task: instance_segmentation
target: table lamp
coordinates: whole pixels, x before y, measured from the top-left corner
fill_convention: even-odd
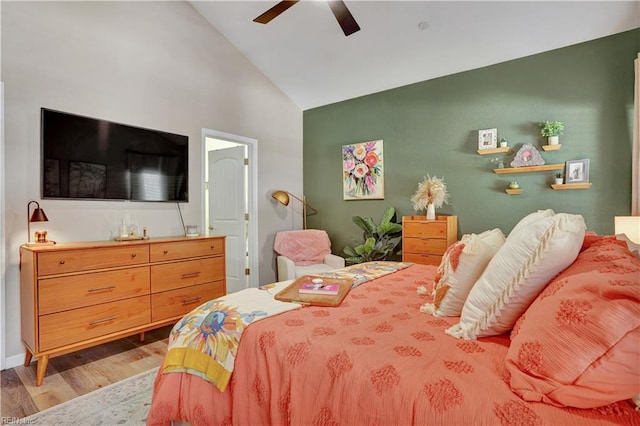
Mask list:
[[[28,238],[27,243],[29,244],[31,243],[31,239],[30,222],[47,222],[48,219],[43,209],[41,209],[38,202],[33,200],[29,202],[27,207],[28,229]],[[35,203],[36,207],[30,217],[30,206]],[[44,236],[45,241],[35,241],[38,242],[46,242],[46,233],[39,233]]]

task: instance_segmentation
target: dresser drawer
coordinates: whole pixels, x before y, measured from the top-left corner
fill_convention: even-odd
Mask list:
[[[223,257],[214,257],[188,261],[169,263],[151,266],[151,292],[153,293],[165,291],[224,279],[224,263],[225,261]]]
[[[435,254],[442,255],[446,251],[447,247],[447,243],[446,239],[422,238],[405,238],[403,241],[403,251],[410,253],[414,252],[429,254]]]
[[[150,299],[148,295],[64,312],[40,316],[39,319],[40,351],[43,351],[66,345],[84,341],[111,333],[146,324],[150,321]]]
[[[150,294],[150,274],[149,265],[139,267],[110,271],[91,273],[38,280],[38,293],[39,313],[43,315],[134,297]]]
[[[149,246],[145,244],[139,245],[131,245],[119,247],[113,247],[97,248],[90,250],[70,250],[46,252],[38,254],[37,262],[38,274],[40,276],[92,270],[111,267],[126,266],[134,266],[140,264],[144,264],[149,262]]]
[[[162,243],[151,245],[150,252],[150,258],[152,262],[155,262],[213,255],[222,255],[224,252],[224,238],[211,238],[199,240]]]
[[[403,224],[403,237],[425,237],[440,238],[447,239],[447,221],[434,221],[414,222],[408,221]]]
[[[442,255],[435,255],[415,253],[408,253],[406,251],[403,255],[403,262],[409,262],[421,264],[439,266],[442,259]]]
[[[210,283],[187,287],[155,294],[151,295],[152,317],[152,321],[158,321],[174,317],[183,316],[198,306],[208,301],[224,295],[225,291],[222,280]]]

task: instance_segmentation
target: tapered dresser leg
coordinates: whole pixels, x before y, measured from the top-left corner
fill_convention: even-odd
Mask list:
[[[27,367],[30,365],[32,358],[33,355],[27,348],[25,356],[24,366]]]
[[[40,386],[42,384],[45,374],[48,363],[49,357],[49,355],[43,355],[38,358],[37,364],[36,375],[36,386]]]

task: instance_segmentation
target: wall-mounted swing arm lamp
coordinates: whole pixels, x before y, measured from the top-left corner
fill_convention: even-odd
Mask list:
[[[43,209],[41,209],[38,202],[33,200],[28,202],[27,209],[28,235],[27,243],[31,243],[31,239],[30,222],[47,222],[48,219]],[[31,206],[32,203],[35,203],[36,207],[30,217]]]
[[[281,190],[273,192],[272,197],[284,206],[288,206],[290,200],[290,196],[301,202],[303,207],[303,228],[307,230],[307,216],[310,215],[317,214],[318,210],[313,207],[306,202],[306,198],[304,194],[302,199],[287,191]],[[311,210],[311,213],[308,213],[308,210]]]

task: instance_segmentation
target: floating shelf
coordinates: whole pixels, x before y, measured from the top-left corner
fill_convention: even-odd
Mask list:
[[[546,171],[559,170],[563,170],[565,166],[564,164],[545,164],[547,165],[533,166],[527,166],[511,168],[499,168],[493,169],[493,172],[497,174],[505,174],[520,173],[535,172]]]
[[[541,146],[544,151],[555,151],[560,149],[562,145],[560,144],[557,144],[553,145],[543,145]]]
[[[477,150],[477,153],[481,155],[488,155],[502,153],[507,153],[511,150],[510,149],[509,147],[500,147],[496,148],[493,148]]]
[[[590,188],[592,184],[590,183],[576,183],[572,184],[552,184],[551,187],[555,190],[571,190],[582,189],[586,189]]]
[[[525,190],[518,188],[520,189],[514,189],[508,188],[504,190],[506,191],[505,192],[510,195],[519,195],[523,193],[524,191]]]

